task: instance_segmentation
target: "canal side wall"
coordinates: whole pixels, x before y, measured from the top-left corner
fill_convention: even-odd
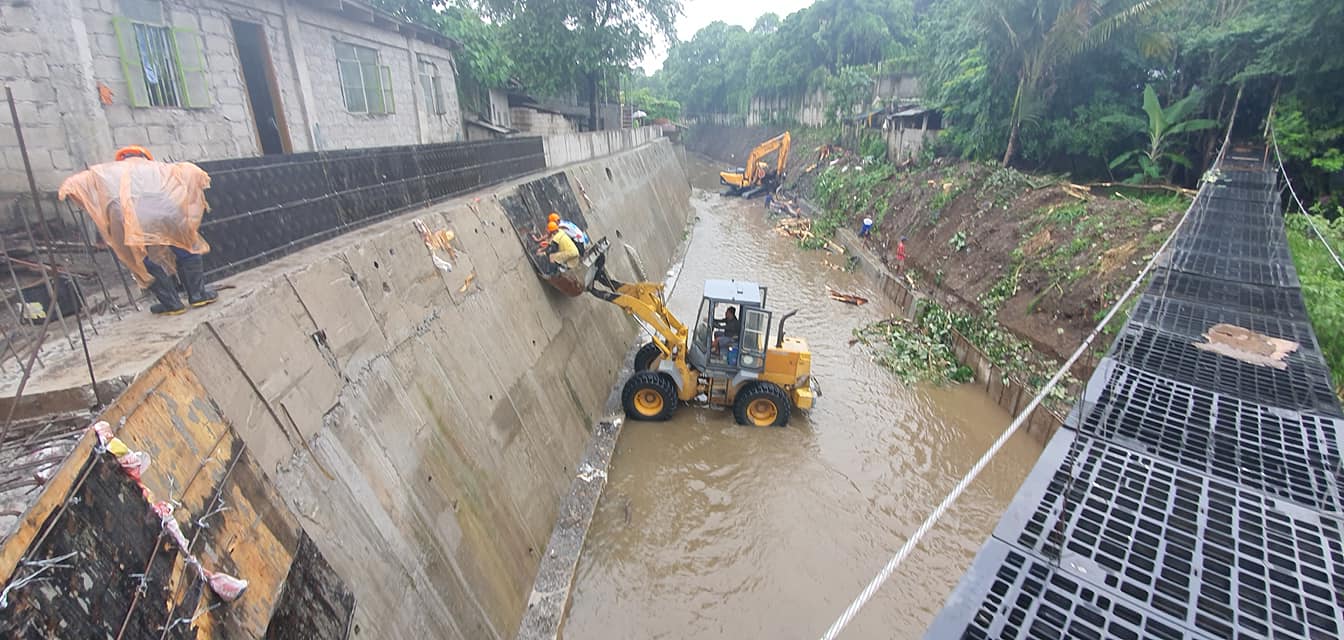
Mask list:
[[[980,385],[993,401],[1015,417],[1035,398],[1035,393],[1023,382],[995,363],[976,346],[953,328],[951,350],[958,361],[974,372],[974,384]],[[913,319],[927,298],[925,294],[912,290],[884,266],[879,257],[870,251],[851,229],[838,229],[835,240],[851,255],[858,259],[858,268],[875,281],[883,295],[896,305],[903,318]],[[1039,404],[1025,423],[1025,430],[1044,445],[1064,423],[1064,418]]]
[[[77,554],[51,573],[56,581],[12,590],[3,631],[49,630],[67,637],[115,636],[125,620],[132,637],[156,634],[173,620],[194,617],[198,637],[504,638],[513,636],[522,617],[542,553],[637,328],[619,309],[591,297],[565,298],[538,279],[500,204],[519,191],[525,180],[408,214],[291,255],[250,273],[257,286],[230,292],[224,307],[145,371],[103,414],[131,449],[149,452],[153,462],[142,478],[154,499],[178,501],[175,517],[202,566],[251,581],[241,600],[218,608],[147,510],[146,499],[86,435],[0,550],[0,573],[8,583],[34,570],[21,562]],[[594,235],[612,239],[611,271],[629,278],[636,260],[651,275],[668,269],[690,214],[688,179],[676,148],[656,140],[637,149],[567,165],[562,172]],[[453,252],[429,249],[412,220],[454,232]]]

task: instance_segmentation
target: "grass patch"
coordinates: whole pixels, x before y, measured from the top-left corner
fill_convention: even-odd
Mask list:
[[[1333,375],[1336,394],[1344,400],[1344,275],[1329,254],[1325,246],[1312,230],[1306,215],[1293,214],[1285,217],[1287,236],[1301,284],[1302,295],[1323,354]],[[1311,220],[1335,249],[1337,254],[1344,250],[1344,210],[1339,210],[1335,219],[1329,221],[1318,215],[1311,216]]]

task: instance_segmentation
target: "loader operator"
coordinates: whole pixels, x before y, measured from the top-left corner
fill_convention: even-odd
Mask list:
[[[714,341],[715,353],[721,353],[727,348],[735,345],[741,333],[741,324],[736,315],[735,307],[727,307],[723,320],[713,320],[713,327],[718,330],[715,334]]]

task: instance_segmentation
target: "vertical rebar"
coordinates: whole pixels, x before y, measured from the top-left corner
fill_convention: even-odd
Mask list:
[[[34,207],[39,219],[45,222],[41,206],[41,200],[27,149],[11,87],[7,85],[5,91],[14,130],[21,157],[22,157]],[[60,307],[56,288],[52,283],[47,267],[54,266],[55,259],[48,244],[48,265],[40,265],[40,270],[50,299],[46,312],[49,316],[53,307],[72,350],[75,345]],[[38,243],[25,213],[20,209],[20,216],[34,253],[38,254]],[[22,300],[22,290],[19,296]]]
[[[0,443],[3,443],[12,422],[15,411],[23,396],[23,393],[30,378],[33,366],[44,343],[48,330],[52,314],[46,313],[39,334],[33,346],[32,352],[27,363],[23,368],[23,372],[3,425],[0,425]]]
[[[25,305],[24,298],[22,292],[22,287],[19,282],[7,249],[7,244],[3,233],[0,233],[0,253],[4,253],[6,266],[15,289],[15,295],[20,305]],[[16,330],[20,329],[23,325],[22,319],[13,305],[6,304],[12,314],[15,324]],[[16,356],[16,364],[22,367],[21,359]],[[38,362],[41,366],[46,367],[39,358]]]
[[[95,399],[97,408],[100,409],[105,406],[98,388],[98,382],[94,370],[83,325],[81,314],[76,314],[76,320],[80,336],[82,348],[91,382],[91,386]]]
[[[105,300],[117,319],[121,319],[120,313],[107,287],[103,274],[103,270],[98,266],[84,221],[84,217],[81,212],[76,212],[74,208],[67,203],[66,210],[76,222],[85,252]],[[90,321],[95,333],[99,333],[91,314]]]
[[[108,252],[111,256],[119,278],[124,288],[127,298],[129,304],[137,311],[141,310],[137,299],[133,293],[126,276],[125,270],[123,268],[120,259],[108,244]]]

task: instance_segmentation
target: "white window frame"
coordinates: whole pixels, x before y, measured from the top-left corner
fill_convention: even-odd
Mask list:
[[[348,113],[382,115],[395,113],[395,104],[390,67],[381,63],[379,52],[375,48],[336,39],[334,45],[338,74],[344,105]]]
[[[443,115],[447,113],[445,96],[442,87],[442,78],[439,72],[438,65],[433,60],[423,56],[417,56],[418,68],[418,77],[424,97],[424,105],[428,113],[435,115]]]

